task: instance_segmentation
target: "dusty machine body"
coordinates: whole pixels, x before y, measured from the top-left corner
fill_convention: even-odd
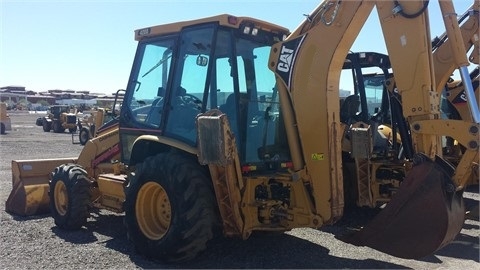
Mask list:
[[[2,135],[6,133],[6,131],[11,131],[11,120],[9,115],[7,112],[7,107],[5,103],[4,102],[0,102],[0,134],[2,134]]]
[[[318,228],[338,221],[342,216],[346,202],[373,207],[387,203],[372,223],[344,241],[357,245],[366,245],[398,257],[417,258],[431,254],[454,239],[463,225],[465,212],[461,194],[478,159],[479,114],[469,76],[464,76],[468,61],[466,52],[471,45],[465,43],[451,1],[441,1],[449,47],[441,61],[448,62],[448,69],[440,72],[435,65],[429,30],[427,1],[323,1],[292,34],[285,28],[252,18],[225,15],[146,28],[134,31],[138,46],[117,124],[86,143],[78,158],[55,160],[12,160],[13,189],[6,204],[7,211],[24,216],[50,210],[57,226],[67,229],[76,229],[85,225],[91,206],[125,213],[125,223],[129,238],[139,252],[149,257],[169,261],[191,259],[206,248],[206,243],[221,231],[226,236],[246,239],[255,231],[284,231],[300,227]],[[440,115],[440,94],[454,68],[459,68],[465,88],[471,119],[442,119]],[[378,13],[389,55],[370,53],[347,53],[374,6]],[[464,147],[456,168],[442,158],[442,139],[445,135],[451,137]],[[351,97],[339,98],[339,84],[342,71],[350,72],[355,81]],[[477,28],[479,2],[475,1],[472,7]],[[382,73],[371,75],[362,70],[371,67],[379,68]],[[434,77],[440,73],[447,78],[440,87]],[[373,99],[369,87],[382,97]]]
[[[37,119],[35,124],[43,127],[44,132],[49,132],[52,130],[56,133],[63,133],[67,128],[71,132],[76,132],[77,128],[77,117],[75,112],[71,112],[70,106],[66,105],[54,105],[49,108],[46,116]]]

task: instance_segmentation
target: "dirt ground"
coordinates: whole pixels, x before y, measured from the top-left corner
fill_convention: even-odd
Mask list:
[[[5,269],[55,268],[68,269],[81,269],[190,268],[206,268],[229,269],[235,268],[292,269],[316,269],[320,268],[337,269],[341,268],[364,269],[480,269],[479,248],[480,224],[478,217],[466,220],[461,232],[452,243],[434,254],[418,260],[409,260],[396,258],[366,247],[356,247],[337,240],[335,236],[361,220],[368,219],[368,215],[362,212],[347,213],[344,218],[334,225],[325,226],[321,230],[307,229],[296,229],[286,233],[276,234],[255,234],[246,241],[235,239],[220,239],[213,242],[208,250],[193,261],[179,264],[166,264],[150,261],[137,254],[127,239],[123,223],[123,216],[106,211],[93,214],[89,220],[87,226],[78,231],[64,231],[57,228],[49,215],[23,217],[5,213],[5,202],[11,190],[11,160],[68,157],[77,157],[83,147],[79,144],[73,144],[71,134],[44,133],[41,127],[35,125],[35,119],[43,115],[23,113],[11,113],[12,131],[0,136],[0,268]],[[480,199],[477,185],[464,194],[467,207],[478,206]]]

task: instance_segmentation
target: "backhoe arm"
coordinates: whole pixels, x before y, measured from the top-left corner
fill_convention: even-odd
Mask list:
[[[358,235],[352,244],[367,245],[398,257],[417,258],[430,254],[453,240],[460,230],[463,223],[464,210],[460,193],[456,193],[452,179],[453,174],[441,159],[441,132],[419,132],[417,127],[440,119],[440,101],[435,74],[428,13],[428,1],[323,1],[286,40],[272,47],[269,68],[277,74],[277,85],[295,171],[310,188],[315,205],[314,210],[325,222],[337,220],[343,213],[343,188],[341,136],[342,132],[339,114],[339,89],[340,73],[346,56],[372,9],[376,7],[396,83],[396,89],[401,97],[402,111],[406,122],[401,124],[416,132],[410,132],[414,155],[413,160],[404,160],[406,169],[414,166],[407,174],[403,183],[390,202],[377,218]],[[451,17],[444,16],[447,32],[452,43],[450,53],[455,59],[456,66],[464,66],[469,63],[462,58],[466,53],[459,29]],[[441,1],[443,15],[452,13],[451,1]],[[432,224],[440,224],[426,233]],[[473,124],[472,132],[479,127]],[[468,154],[471,161],[473,155]]]
[[[341,131],[339,111],[339,78],[346,55],[374,6],[375,2],[369,1],[324,1],[306,19],[284,42],[273,45],[269,63],[269,68],[277,74],[277,84],[294,169],[313,187],[315,209],[323,218],[325,222],[331,222],[341,217],[343,213],[343,194],[341,150]]]
[[[343,202],[342,171],[339,106],[338,102],[340,74],[346,56],[372,10],[376,6],[384,34],[398,88],[402,95],[404,111],[410,120],[433,119],[439,116],[439,97],[432,91],[434,82],[428,19],[426,12],[426,4],[422,1],[405,1],[400,8],[391,1],[323,1],[285,41],[273,47],[269,63],[272,70],[277,74],[279,91],[294,168],[297,172],[308,167],[308,177],[313,189],[317,211],[327,220],[334,219],[342,215]],[[431,158],[441,151],[440,140],[437,136],[425,136],[417,135],[414,140],[417,151],[427,153]],[[414,18],[407,18],[401,13],[420,13]],[[325,181],[325,172],[329,172],[329,182]],[[394,13],[395,8],[401,12]]]

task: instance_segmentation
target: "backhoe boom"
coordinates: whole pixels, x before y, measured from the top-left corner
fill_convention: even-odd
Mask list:
[[[374,6],[377,11],[395,80],[395,93],[399,93],[404,119],[397,123],[412,131],[404,134],[412,138],[402,143],[410,143],[414,153],[413,159],[404,161],[407,177],[381,215],[351,241],[359,245],[368,245],[399,257],[410,257],[423,256],[441,247],[452,240],[461,229],[464,212],[461,196],[458,178],[466,174],[467,167],[478,158],[478,144],[469,139],[471,153],[467,154],[454,173],[442,159],[441,136],[456,136],[463,132],[469,132],[472,137],[478,136],[478,123],[459,122],[460,131],[450,128],[447,135],[444,130],[436,129],[445,120],[440,120],[440,98],[437,89],[431,42],[428,12],[428,1],[323,1],[286,40],[272,47],[269,68],[276,73],[281,100],[286,115],[284,119],[290,144],[294,168],[298,172],[308,172],[308,178],[303,181],[310,183],[315,201],[315,211],[326,220],[335,220],[341,216],[343,207],[342,186],[338,179],[342,179],[342,167],[340,135],[338,96],[341,65],[348,51]],[[467,64],[465,47],[457,20],[452,18],[454,11],[451,1],[440,1],[447,31],[454,62],[462,70]],[[432,224],[450,224],[437,230],[434,235],[440,235],[439,240],[424,238],[432,246],[409,250],[409,245],[401,245],[395,250],[385,247],[385,243],[391,243],[401,240],[408,241],[423,241],[418,239],[422,234],[412,233],[408,230],[421,231]],[[428,214],[414,209],[422,209],[427,201],[446,201],[448,207],[438,206],[439,211],[427,211],[432,222],[415,223],[415,218]],[[473,94],[468,98],[474,120],[478,110]],[[416,190],[425,188],[437,191],[410,197],[405,194],[416,194]],[[418,175],[418,168],[432,170],[431,174]],[[445,182],[435,181],[431,178],[438,178],[437,170]],[[362,163],[369,164],[368,158],[357,161],[357,166]],[[463,77],[465,84],[472,85],[468,78]],[[327,170],[331,181],[324,181]],[[452,195],[443,198],[446,189]],[[427,125],[432,121],[437,121],[439,125]],[[392,213],[400,217],[402,219],[392,219]],[[408,223],[416,224],[413,229]],[[313,114],[318,117],[306,117]],[[315,129],[311,127],[326,127]]]

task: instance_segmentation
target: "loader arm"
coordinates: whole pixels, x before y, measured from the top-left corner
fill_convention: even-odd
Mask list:
[[[112,161],[119,160],[120,156],[119,135],[119,129],[117,124],[101,132],[94,138],[88,141],[83,148],[78,158],[77,163],[85,169],[89,175],[96,177],[102,173],[113,173],[113,169],[111,165]],[[105,164],[107,166],[101,166]]]
[[[328,223],[341,217],[343,208],[342,168],[338,96],[341,67],[348,51],[373,8],[376,7],[396,83],[396,90],[400,95],[405,124],[411,131],[411,140],[415,155],[413,159],[404,161],[407,169],[413,167],[406,176],[403,185],[380,215],[350,241],[357,245],[367,245],[395,256],[409,258],[425,256],[440,248],[452,240],[460,230],[463,223],[464,210],[460,194],[454,192],[460,182],[452,183],[452,175],[463,176],[468,166],[478,155],[478,146],[469,137],[470,147],[468,154],[454,173],[441,158],[441,135],[455,136],[459,132],[470,132],[472,137],[478,136],[478,123],[463,122],[455,125],[460,131],[440,120],[439,108],[440,102],[432,53],[427,1],[323,1],[286,40],[272,47],[269,68],[276,73],[281,105],[285,115],[284,119],[292,156],[293,168],[311,188],[315,211]],[[452,55],[456,67],[465,67],[468,63],[462,38],[451,2],[442,0],[441,5],[449,40],[452,45],[446,55]],[[433,207],[442,210],[425,212],[416,209],[424,208],[426,201],[434,202]],[[423,233],[431,224],[440,224],[433,234]],[[473,100],[470,105],[472,115],[478,114],[478,107]],[[443,131],[427,124],[436,121],[443,126]],[[449,191],[449,198],[441,197],[451,185],[455,185],[454,191]],[[417,190],[430,189],[430,194],[419,194]],[[426,243],[411,249],[411,244],[419,242]],[[462,77],[467,85],[472,83]],[[418,174],[421,170],[429,173]],[[415,219],[423,221],[416,224]]]
[[[437,87],[436,91],[440,94],[443,89],[443,87],[447,82],[454,70],[458,68],[451,52],[453,40],[448,38],[446,31],[444,34],[439,37],[434,39],[433,46],[435,76],[435,80],[437,83]],[[480,2],[479,0],[475,0],[471,7],[461,16],[459,20],[462,39],[465,46],[465,50],[468,52],[473,47],[474,47],[470,55],[469,60],[478,65],[479,39],[479,16]]]

